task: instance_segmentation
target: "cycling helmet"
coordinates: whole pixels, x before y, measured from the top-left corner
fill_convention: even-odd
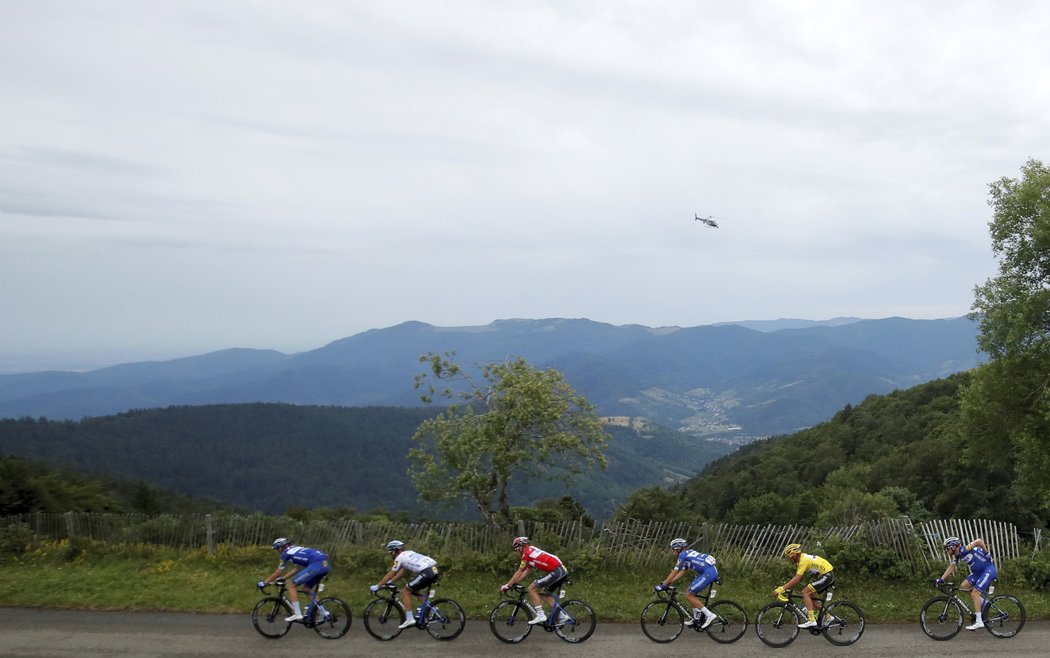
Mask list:
[[[287,545],[293,543],[289,539],[281,537],[282,538],[275,539],[271,547],[275,550],[282,548]]]
[[[528,537],[521,536],[515,538],[512,543],[512,549],[517,549],[529,545],[530,542]]]
[[[674,538],[670,543],[670,548],[673,550],[680,550],[685,549],[688,545],[687,541],[682,538]]]
[[[954,546],[959,546],[962,542],[958,537],[949,537],[944,541],[943,545],[945,549],[949,549]]]
[[[783,551],[784,556],[789,558],[801,554],[802,550],[801,544],[795,543],[786,545]]]
[[[403,549],[404,543],[398,540],[391,540],[386,546],[386,550],[389,552],[399,551]]]

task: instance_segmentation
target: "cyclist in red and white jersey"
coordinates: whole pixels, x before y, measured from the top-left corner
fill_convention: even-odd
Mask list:
[[[528,537],[516,537],[512,543],[512,547],[521,557],[520,566],[510,580],[500,588],[501,593],[505,592],[520,581],[533,569],[544,573],[527,587],[532,603],[537,615],[527,623],[532,625],[544,622],[547,618],[540,597],[553,607],[553,594],[558,587],[568,576],[568,572],[560,559],[556,556],[531,545]]]

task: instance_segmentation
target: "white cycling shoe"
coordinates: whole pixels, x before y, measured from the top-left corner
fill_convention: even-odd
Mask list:
[[[983,621],[979,621],[967,626],[966,625],[966,629],[970,631],[975,631],[985,627]]]
[[[546,613],[539,613],[532,619],[527,622],[530,625],[535,625],[543,623],[547,620]]]
[[[302,621],[305,617],[301,614],[293,614],[290,616],[285,618],[285,622],[293,622]]]
[[[416,625],[416,620],[412,617],[407,617],[405,621],[400,624],[398,628],[401,629],[405,629]]]
[[[805,622],[797,625],[798,629],[803,629],[812,628],[817,626],[816,622],[812,620],[808,620]]]

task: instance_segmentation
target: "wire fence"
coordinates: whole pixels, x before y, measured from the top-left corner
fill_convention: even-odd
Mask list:
[[[333,549],[359,547],[382,547],[392,536],[434,552],[505,552],[513,535],[527,535],[551,550],[595,549],[613,564],[647,566],[665,562],[669,540],[680,536],[702,550],[722,557],[732,555],[745,564],[778,559],[785,544],[798,542],[808,547],[835,538],[844,542],[863,541],[872,545],[892,548],[898,557],[919,570],[944,561],[943,538],[954,535],[966,541],[981,536],[997,560],[1017,559],[1025,549],[1016,525],[992,520],[937,520],[914,524],[907,517],[832,528],[768,524],[745,525],[627,520],[588,525],[581,520],[550,523],[518,522],[515,528],[501,528],[466,522],[420,523],[344,520],[294,520],[286,517],[197,514],[175,515],[140,515],[70,512],[61,514],[37,513],[0,517],[0,532],[14,525],[24,526],[38,539],[60,540],[78,537],[112,544],[150,544],[168,547],[215,550],[219,546],[268,546],[276,536],[290,536],[300,543]],[[1040,532],[1035,531],[1035,550],[1039,549]]]

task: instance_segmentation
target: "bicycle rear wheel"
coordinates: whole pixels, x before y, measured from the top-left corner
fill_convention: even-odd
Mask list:
[[[588,639],[594,632],[596,625],[596,616],[591,607],[585,602],[578,600],[571,600],[558,603],[560,608],[557,619],[553,621],[555,628],[555,633],[563,640],[570,643],[580,643]]]
[[[284,636],[290,629],[292,622],[285,621],[286,617],[291,616],[292,612],[289,606],[279,597],[267,597],[258,602],[252,612],[252,622],[257,632],[269,639],[277,639]]]
[[[938,596],[930,599],[923,606],[920,613],[920,624],[923,631],[930,638],[940,641],[945,641],[954,637],[961,631],[964,621],[964,613],[959,603],[949,596]]]
[[[680,610],[669,601],[665,600],[655,600],[646,605],[641,614],[640,621],[643,632],[650,640],[659,643],[669,643],[676,639],[684,631],[684,617]]]
[[[528,636],[533,627],[527,623],[536,614],[519,601],[506,600],[497,604],[491,613],[489,619],[490,629],[497,639],[508,644],[515,644],[520,642]]]
[[[820,621],[825,639],[837,646],[846,646],[857,642],[863,634],[865,627],[865,619],[862,611],[856,604],[846,601],[837,601],[826,606],[822,611]]]
[[[318,606],[314,607],[312,623],[315,631],[322,637],[326,639],[337,639],[347,634],[352,622],[352,613],[350,607],[343,600],[333,597],[318,600]],[[321,608],[326,614],[320,613]]]
[[[993,636],[1000,638],[1009,638],[1018,634],[1023,628],[1026,622],[1026,611],[1021,601],[1012,595],[998,595],[989,600],[985,607],[983,616],[985,627]]]
[[[400,624],[405,621],[405,613],[399,604],[393,599],[382,597],[375,599],[367,605],[363,612],[363,620],[366,631],[378,640],[385,641],[391,640],[401,633]]]
[[[774,602],[768,604],[761,609],[756,616],[755,625],[756,632],[761,641],[771,647],[777,648],[786,646],[795,640],[799,633],[798,625],[801,621],[794,609],[783,602]]]
[[[431,636],[438,640],[447,641],[458,637],[462,632],[465,626],[465,614],[461,606],[456,602],[450,599],[436,599],[429,602],[431,607],[426,616],[426,629]]]
[[[711,639],[719,643],[727,644],[737,641],[745,634],[748,623],[747,613],[740,605],[731,600],[720,600],[707,607],[718,616],[708,627],[705,631]]]

